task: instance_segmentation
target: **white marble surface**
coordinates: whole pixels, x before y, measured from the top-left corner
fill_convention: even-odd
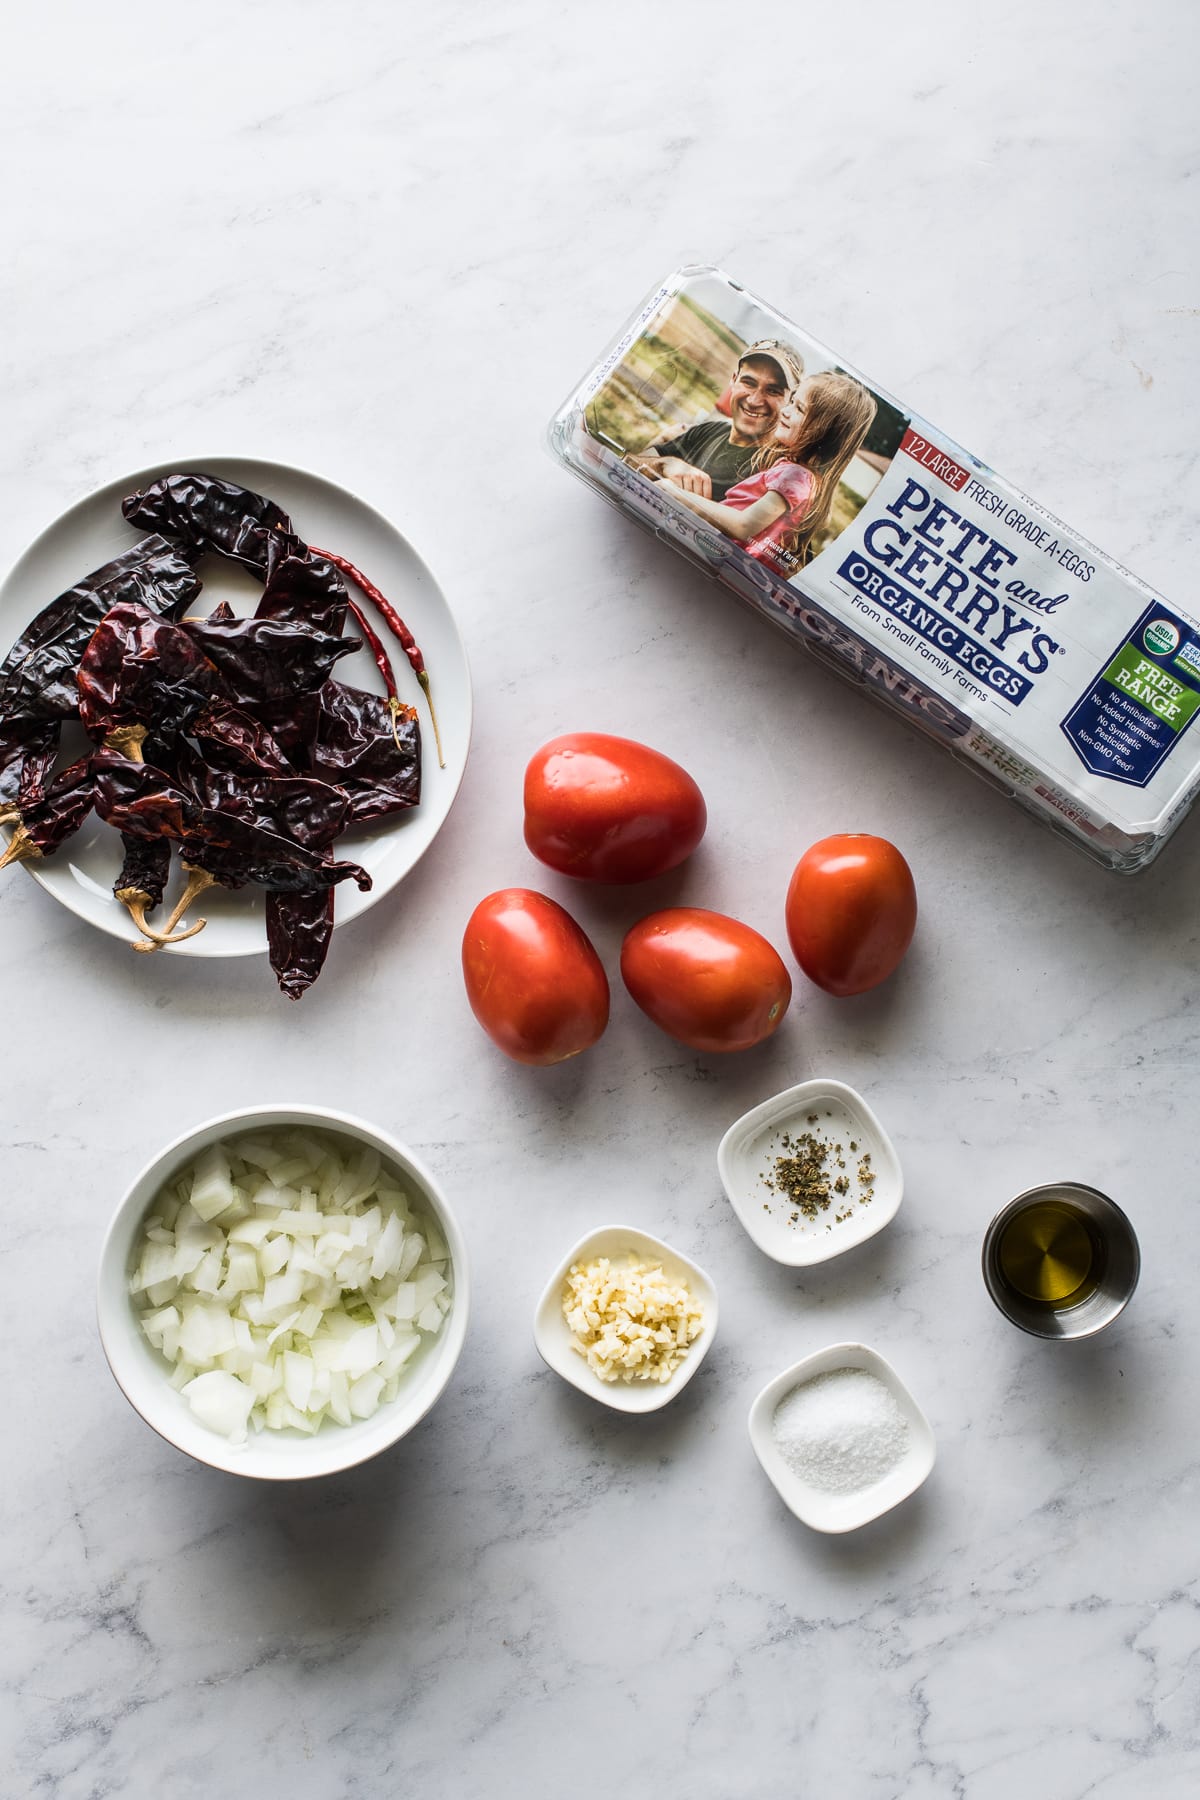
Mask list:
[[[1198,1789],[1196,1128],[1199,822],[1132,881],[1099,873],[919,739],[847,692],[553,466],[540,445],[547,416],[653,280],[680,260],[718,259],[1182,604],[1193,608],[1200,311],[1194,113],[1199,14],[1188,0],[770,7],[283,5],[96,8],[77,2],[14,13],[6,24],[1,558],[91,487],[154,459],[233,449],[322,469],[389,511],[441,574],[466,633],[478,689],[475,746],[463,794],[438,845],[400,892],[338,937],[325,978],[298,1010],[276,998],[265,964],[135,960],[10,871],[0,887],[5,962],[2,1294],[6,1381],[0,1787],[11,1796],[528,1796],[582,1790],[848,1800],[1182,1800]],[[110,1381],[91,1317],[94,1268],[105,1222],[129,1174],[170,1135],[244,1097],[326,1100],[385,1122],[438,1168],[474,1250],[478,1305],[457,1377],[432,1416],[397,1450],[351,1476],[280,1493],[195,1467],[148,1432]],[[741,914],[781,940],[781,896],[798,851],[833,828],[883,829],[907,851],[922,895],[919,941],[889,991],[842,1005],[806,987],[771,1045],[727,1062],[680,1052],[619,997],[605,1041],[583,1060],[540,1074],[503,1061],[471,1021],[456,966],[463,921],[486,890],[545,879],[520,842],[520,770],[544,737],[583,726],[648,738],[694,770],[711,805],[708,840],[668,893]],[[679,1243],[719,1281],[721,1338],[679,1403],[653,1418],[619,1418],[565,1388],[533,1355],[530,1310],[549,1267],[582,1230],[618,1212]],[[861,1086],[896,1139],[909,1187],[896,1224],[850,1259],[796,1274],[767,1263],[742,1233],[716,1183],[715,1142],[741,1108],[814,1072]],[[941,1452],[929,1486],[891,1517],[845,1541],[820,1539],[788,1516],[751,1457],[744,1418],[757,1387],[785,1363],[845,1335],[890,1357],[930,1415]],[[977,1248],[990,1213],[1020,1187],[1068,1173],[1125,1203],[1142,1236],[1144,1281],[1123,1323],[1091,1347],[1049,1348],[1006,1327],[981,1288]],[[609,966],[641,896],[571,893]]]

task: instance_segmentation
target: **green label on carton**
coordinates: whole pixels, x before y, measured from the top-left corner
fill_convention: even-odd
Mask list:
[[[1131,643],[1123,645],[1104,672],[1102,678],[1138,703],[1174,732],[1182,730],[1200,706],[1200,692],[1170,674]]]

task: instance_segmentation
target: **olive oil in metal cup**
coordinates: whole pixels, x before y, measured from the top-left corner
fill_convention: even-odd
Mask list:
[[[1124,1212],[1104,1194],[1083,1184],[1060,1181],[1022,1192],[995,1216],[985,1236],[982,1259],[984,1281],[997,1308],[1019,1328],[1042,1338],[1073,1339],[1091,1336],[1105,1328],[1121,1313],[1136,1288],[1141,1265],[1137,1239]]]

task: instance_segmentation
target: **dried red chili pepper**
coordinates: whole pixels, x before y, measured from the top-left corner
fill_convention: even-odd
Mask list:
[[[166,838],[147,839],[122,834],[124,856],[121,869],[113,885],[114,896],[127,905],[135,898],[144,913],[152,911],[161,903],[170,874],[170,840]]]
[[[95,805],[98,816],[119,832],[141,838],[166,837],[181,842],[191,820],[199,810],[197,802],[169,772],[146,761],[134,761],[115,750],[100,748],[91,758],[95,780]]]
[[[362,890],[369,889],[372,877],[360,866],[349,861],[325,865],[320,854],[286,838],[274,829],[264,808],[261,823],[204,805],[182,782],[148,764],[133,762],[111,751],[100,751],[91,759],[95,775],[95,803],[98,814],[120,832],[139,837],[167,837],[180,842],[185,861],[207,869],[224,884],[237,887],[252,882],[286,891],[311,891],[352,878]],[[339,801],[335,790],[330,790],[332,806]]]
[[[334,890],[330,888],[308,894],[268,891],[266,902],[266,923],[270,964],[276,975],[281,992],[290,999],[299,1000],[317,978],[323,968],[331,941],[334,919]]]
[[[0,728],[0,823],[6,812],[15,817],[15,807],[9,805],[24,795],[27,803],[38,797],[51,773],[57,756],[61,732],[61,723],[23,719],[6,728]]]
[[[249,881],[280,892],[313,892],[352,879],[361,890],[369,890],[373,880],[365,869],[351,861],[327,861],[323,856],[254,823],[205,807],[193,827],[183,836],[184,863],[204,871],[224,885],[241,886]]]
[[[223,702],[211,702],[191,721],[190,732],[200,743],[206,760],[211,766],[244,773],[291,774],[297,772],[279,744],[263,723],[242,709]]]
[[[352,598],[348,597],[347,602],[348,608],[363,634],[385,686],[388,708],[393,720],[393,731],[398,745],[399,739],[397,720],[404,709],[399,697],[393,668],[385,647],[362,610]]]
[[[252,714],[287,759],[289,765],[294,771],[308,772],[310,746],[317,729],[321,709],[320,694],[324,689],[298,696],[294,701],[254,705]],[[325,685],[342,685],[334,681]]]
[[[282,993],[291,1000],[299,1000],[321,973],[331,943],[334,921],[334,893],[332,888],[308,893],[267,890],[265,913],[269,959]],[[310,848],[321,850],[329,858],[333,839],[323,827],[320,808],[296,821],[296,837]],[[338,785],[331,790],[338,795],[344,809],[342,823],[347,822],[350,800],[345,790]],[[339,682],[326,685],[340,689]]]
[[[122,603],[112,608],[98,625],[84,651],[77,672],[79,711],[84,728],[95,738],[110,742],[115,731],[181,730],[210,697],[223,693],[224,684],[215,666],[184,625],[171,623],[138,604]]]
[[[171,848],[169,838],[140,839],[123,833],[124,858],[121,869],[113,885],[113,896],[124,905],[142,936],[152,942],[158,942],[157,937],[146,918],[161,902],[170,873]],[[190,930],[175,937],[195,935],[207,921],[201,921]]]
[[[238,707],[291,700],[324,686],[336,661],[361,649],[361,640],[321,632],[303,622],[258,616],[221,622],[184,620],[179,626],[220,674],[222,697]]]
[[[41,798],[21,810],[20,821],[5,851],[0,857],[0,870],[11,863],[50,857],[79,828],[92,810],[94,802],[95,782],[90,757],[84,757],[62,771],[50,782]]]
[[[210,768],[198,756],[179,772],[208,807],[277,831],[292,842],[322,853],[328,862],[331,845],[347,823],[350,801],[343,789],[313,778],[294,775],[246,774]],[[270,961],[282,991],[290,998],[299,999],[320,973],[331,940],[334,914],[333,889],[282,892],[269,887],[266,898],[266,925]]]
[[[198,802],[165,771],[143,761],[134,761],[115,751],[102,749],[91,758],[95,777],[95,806],[98,817],[120,831],[128,849],[131,840],[167,845],[168,861],[170,842],[181,842],[200,812]],[[139,904],[139,891],[135,888],[130,896],[117,892],[146,941],[133,948],[150,949],[194,935],[205,926],[204,919],[176,936],[177,913],[160,931],[149,927],[144,916],[148,908]]]
[[[213,551],[237,561],[266,584],[257,616],[290,619],[339,635],[344,622],[345,587],[329,560],[316,557],[297,535],[287,514],[275,502],[237,484],[199,472],[169,475],[123,501],[123,512],[129,522],[180,540],[194,552]]]
[[[177,617],[199,592],[200,584],[184,554],[161,538],[152,535],[55,598],[34,617],[0,663],[0,803],[15,800],[27,765],[36,787],[43,788],[57,754],[61,723],[77,714],[76,670],[88,642],[104,615],[119,602],[132,599],[167,617]]]
[[[73,716],[77,706],[75,672],[89,640],[102,618],[117,604],[134,601],[153,612],[171,618],[178,616],[200,591],[200,581],[178,549],[153,536],[97,570],[50,603],[30,623],[0,665],[0,725],[19,718],[58,720]]]
[[[261,722],[237,707],[210,706],[197,718],[192,728],[209,766],[236,775],[293,775],[297,766],[307,766],[320,719],[319,696],[307,695],[282,723],[296,761],[289,761],[279,743]],[[265,913],[269,958],[282,992],[290,999],[300,999],[321,973],[331,941],[334,919],[333,888],[306,893],[267,891]],[[318,809],[310,816],[293,816],[293,834],[309,847],[322,847],[332,841]],[[341,691],[341,683],[329,682],[321,692]],[[345,809],[349,798],[340,786],[335,789]]]
[[[192,717],[214,696],[234,704],[277,701],[322,687],[336,661],[360,647],[359,640],[324,635],[304,625],[257,619],[236,619],[228,622],[188,621],[172,624],[138,606],[122,605],[111,609],[89,641],[78,671],[80,713],[86,729],[95,737],[106,737],[117,727],[189,729]]]
[[[56,721],[40,727],[24,739],[22,755],[15,768],[17,778],[15,810],[32,805],[43,796],[56,762],[61,736],[61,725]]]
[[[264,580],[280,557],[302,553],[305,548],[278,504],[239,485],[204,473],[173,473],[122,501],[123,516],[136,527],[180,540],[196,553],[211,549],[237,561]]]
[[[340,633],[346,607],[350,606],[363,629],[395,710],[399,707],[394,674],[384,648],[357,605],[347,595],[338,570],[349,577],[375,605],[404,650],[429,704],[439,762],[445,764],[428,673],[421,651],[407,625],[383,593],[347,558],[302,543],[284,510],[262,496],[223,479],[198,473],[168,476],[122,503],[130,521],[182,539],[192,547],[216,550],[237,559],[267,582],[256,616],[300,622]]]
[[[414,710],[405,707],[395,716],[379,696],[333,681],[320,691],[320,708],[307,762],[308,772],[340,786],[350,798],[349,822],[363,824],[415,806],[420,799],[421,779],[420,735]]]
[[[325,558],[352,580],[375,605],[405,652],[426,698],[434,730],[439,766],[445,767],[439,729],[432,698],[430,681],[422,653],[409,629],[397,611],[377,587],[349,559],[309,545],[313,555]]]
[[[204,805],[163,771],[125,759],[110,751],[101,751],[92,759],[96,767],[96,808],[101,817],[124,834],[140,837],[166,837],[179,841],[189,884],[160,932],[146,932],[152,942],[134,947],[152,949],[159,944],[180,941],[173,934],[185,911],[204,889],[216,883],[233,888],[253,882],[278,892],[311,893],[325,890],[351,878],[362,890],[371,887],[371,875],[352,861],[331,861],[320,853],[288,839],[268,826]]]
[[[342,789],[326,781],[288,771],[287,775],[255,773],[251,775],[212,767],[200,753],[183,742],[175,759],[175,776],[204,809],[227,814],[273,832],[307,848],[328,849],[346,826],[350,809],[349,797]]]
[[[256,612],[257,617],[300,623],[337,635],[343,630],[347,603],[346,587],[339,573],[327,559],[317,557],[302,546],[302,554],[289,555],[274,566],[268,578]]]

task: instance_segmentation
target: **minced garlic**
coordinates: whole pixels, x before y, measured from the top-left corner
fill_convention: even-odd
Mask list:
[[[589,1366],[602,1381],[668,1381],[703,1328],[702,1312],[684,1283],[668,1279],[661,1266],[628,1260],[615,1267],[607,1257],[570,1268],[562,1298],[563,1314],[573,1334],[572,1348],[586,1357]]]

